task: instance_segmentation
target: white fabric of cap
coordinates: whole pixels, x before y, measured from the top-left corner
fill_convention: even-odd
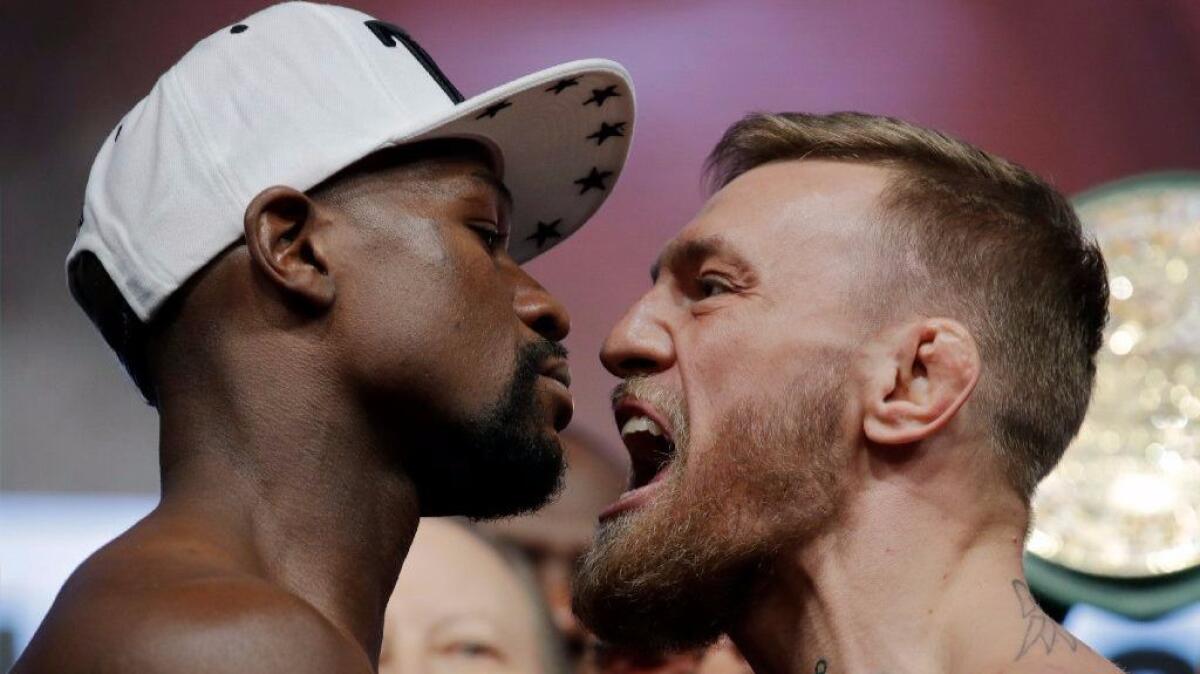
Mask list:
[[[101,147],[88,179],[80,230],[67,262],[83,251],[94,252],[138,317],[145,322],[178,287],[242,235],[244,211],[252,199],[266,187],[282,184],[306,191],[344,167],[380,149],[407,140],[437,137],[442,126],[455,124],[455,135],[479,136],[511,161],[503,145],[520,140],[494,137],[486,128],[466,129],[482,106],[530,91],[555,78],[577,73],[623,84],[624,100],[604,110],[584,111],[577,100],[574,113],[617,115],[633,126],[633,95],[625,71],[616,63],[597,60],[567,64],[521,80],[458,105],[405,44],[386,49],[367,24],[373,17],[348,8],[297,2],[273,6],[202,40],[158,80],[151,92],[128,113]],[[608,169],[614,182],[628,153],[628,134],[596,149],[600,157],[579,160]],[[583,224],[608,194],[598,190],[571,206],[572,219],[563,229],[563,236]],[[580,118],[569,129],[581,145],[561,150],[563,156],[580,155],[584,147],[582,132],[596,121]],[[523,178],[535,184],[542,174],[566,170],[549,158],[543,168]],[[568,179],[562,198],[580,199]],[[556,94],[545,103],[564,105]],[[526,230],[513,227],[514,240]]]

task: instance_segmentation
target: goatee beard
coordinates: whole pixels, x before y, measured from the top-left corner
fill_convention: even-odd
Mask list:
[[[566,358],[566,348],[555,342],[544,340],[524,346],[518,354],[514,375],[506,396],[478,420],[462,424],[443,433],[436,444],[425,443],[426,450],[406,465],[418,488],[422,515],[456,515],[479,520],[523,514],[537,509],[549,502],[561,487],[565,465],[562,448],[556,435],[542,429],[543,412],[538,403],[535,386],[541,365],[551,357]]]

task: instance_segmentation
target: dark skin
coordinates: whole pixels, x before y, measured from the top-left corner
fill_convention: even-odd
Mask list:
[[[151,514],[91,557],[73,574],[13,672],[373,672],[377,666],[385,607],[423,512],[414,482],[403,468],[407,452],[453,451],[453,447],[415,446],[412,437],[437,438],[439,426],[473,416],[502,395],[521,345],[541,339],[560,341],[570,328],[565,310],[509,257],[504,247],[510,203],[485,155],[460,144],[417,148],[309,195],[287,187],[268,188],[245,211],[245,238],[190,283],[172,318],[150,345],[161,418],[162,501]],[[548,434],[562,429],[570,418],[570,400],[564,385],[550,377],[566,363],[547,362],[537,383],[538,425]]]

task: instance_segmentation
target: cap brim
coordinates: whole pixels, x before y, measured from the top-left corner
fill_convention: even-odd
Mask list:
[[[428,122],[419,129],[392,140],[397,144],[448,137],[478,139],[499,154],[503,180],[513,196],[509,252],[516,261],[525,262],[552,248],[580,228],[599,208],[613,188],[625,164],[633,132],[635,103],[629,74],[618,64],[609,60],[595,59],[566,63],[524,77],[459,103],[450,113]]]

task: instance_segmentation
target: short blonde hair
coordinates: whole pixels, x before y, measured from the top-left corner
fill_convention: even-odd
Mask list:
[[[1079,428],[1087,408],[1095,376],[1095,357],[1107,318],[1108,289],[1105,262],[1096,243],[1085,234],[1071,205],[1058,191],[1025,168],[942,133],[888,117],[844,112],[822,115],[796,113],[752,114],[730,127],[709,156],[707,176],[715,191],[756,166],[784,160],[827,159],[883,165],[895,169],[895,176],[880,199],[882,255],[920,261],[918,275],[899,263],[888,269],[893,295],[879,300],[917,311],[949,311],[969,328],[979,344],[983,368],[973,407],[983,417],[1008,482],[1026,499],[1059,459]]]

